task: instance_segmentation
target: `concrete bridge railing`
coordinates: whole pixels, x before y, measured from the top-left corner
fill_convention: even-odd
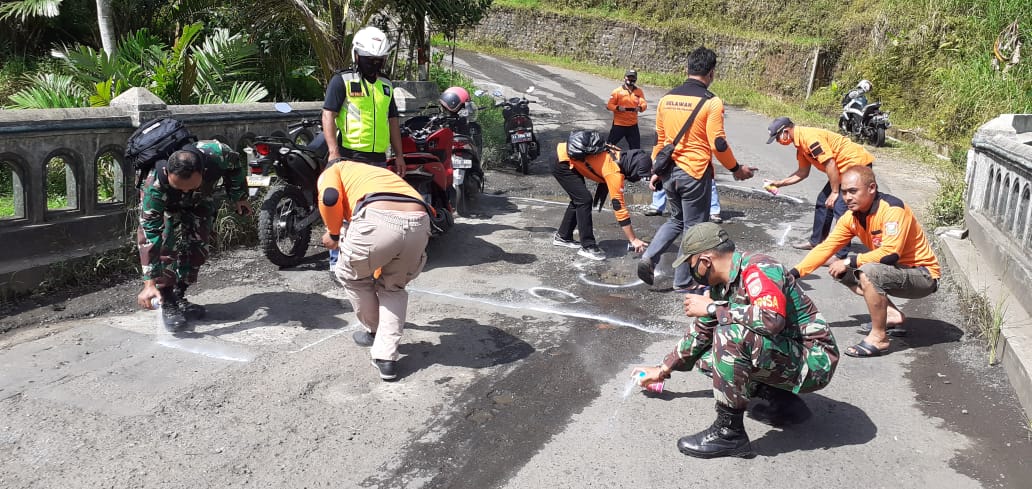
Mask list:
[[[967,174],[966,221],[972,242],[1026,309],[1032,310],[1032,291],[1028,288],[1032,281],[1032,207],[1032,114],[1007,114],[999,117],[984,125],[977,131],[968,154]]]
[[[46,279],[47,269],[53,264],[102,252],[130,243],[133,210],[137,203],[134,170],[123,159],[126,140],[140,124],[158,117],[170,116],[181,120],[199,139],[216,139],[241,151],[257,135],[285,135],[287,125],[300,119],[321,117],[322,102],[293,103],[294,112],[286,114],[278,113],[271,103],[229,105],[169,106],[145,89],[135,87],[113,100],[110,107],[36,110],[0,111],[0,178],[6,188],[0,188],[0,203],[9,202],[0,218],[0,295],[33,289]],[[399,82],[396,94],[399,111],[414,113],[437,99],[438,90],[431,82]],[[64,193],[51,196],[47,178],[53,178],[55,168],[64,172]]]

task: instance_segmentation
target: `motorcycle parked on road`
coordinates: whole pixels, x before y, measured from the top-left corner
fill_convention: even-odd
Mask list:
[[[442,114],[430,116],[417,116],[405,121],[401,126],[402,144],[406,167],[405,181],[413,187],[434,210],[431,216],[431,236],[438,236],[445,233],[454,225],[453,204],[456,200],[456,189],[454,185],[454,170],[452,166],[454,139],[454,133]],[[388,169],[395,170],[396,158],[392,155],[387,161]]]
[[[288,136],[258,136],[244,152],[254,159],[249,162],[248,186],[252,188],[268,188],[260,207],[258,228],[260,248],[270,262],[281,267],[295,266],[305,257],[310,242],[312,225],[319,221],[317,178],[326,166],[327,146],[321,132],[313,137],[307,129],[321,127],[321,120],[303,119],[299,122],[288,125]],[[288,103],[278,103],[274,106],[279,112],[288,113],[293,110]]]
[[[522,96],[502,100],[496,103],[494,107],[502,107],[503,112],[504,126],[507,135],[508,147],[508,160],[516,162],[517,170],[524,174],[529,174],[529,163],[537,158],[540,153],[540,148],[533,130],[533,124],[529,112],[529,104],[537,102],[526,99],[526,96],[534,91],[534,87],[530,86]],[[502,98],[503,94],[498,89],[491,93],[495,98]]]
[[[842,134],[850,136],[854,141],[868,143],[878,147],[884,146],[886,129],[891,125],[888,119],[888,113],[880,110],[881,102],[868,104],[866,96],[862,95],[851,99],[846,102],[839,120],[839,129]]]

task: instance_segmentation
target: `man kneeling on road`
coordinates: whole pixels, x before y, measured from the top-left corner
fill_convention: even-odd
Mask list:
[[[326,232],[321,240],[326,248],[342,250],[334,272],[345,288],[346,294],[364,328],[353,335],[354,341],[361,346],[371,346],[372,363],[377,369],[382,380],[389,381],[397,378],[398,348],[406,319],[408,295],[405,286],[420,274],[426,262],[425,250],[430,234],[429,208],[415,190],[399,176],[387,169],[350,161],[342,161],[326,169],[319,177],[319,209],[327,230],[341,229],[347,223],[344,239]]]
[[[906,331],[903,327],[905,316],[886,295],[911,299],[928,296],[937,290],[941,269],[920,225],[907,205],[896,197],[879,192],[873,169],[863,166],[854,166],[843,172],[841,182],[841,192],[848,209],[831,232],[826,240],[812,250],[792,270],[793,276],[802,277],[814,271],[838,249],[848,244],[856,235],[870,251],[834,261],[829,265],[829,274],[865,299],[871,319],[870,323],[862,326],[859,332],[868,334],[865,339],[844,351],[847,355],[855,357],[879,356],[891,346],[888,336],[903,336]]]
[[[197,281],[199,269],[205,263],[210,252],[212,227],[218,208],[214,196],[216,183],[222,180],[229,200],[238,214],[250,214],[252,210],[248,197],[245,178],[246,166],[229,146],[214,140],[200,141],[174,153],[165,161],[159,161],[147,177],[140,191],[140,213],[137,240],[144,281],[144,286],[137,298],[139,307],[150,309],[152,299],[160,297],[163,325],[170,332],[186,328],[188,320],[202,319],[205,314],[205,308],[186,299],[186,289]]]
[[[769,256],[738,252],[728,234],[715,223],[702,222],[686,230],[681,245],[681,253],[673,265],[688,264],[692,279],[701,285],[710,287],[709,296],[686,294],[684,301],[685,315],[698,318],[660,366],[644,368],[643,386],[669,378],[672,370],[689,370],[694,366],[712,376],[717,418],[710,428],[678,440],[678,449],[686,455],[702,458],[730,456],[748,457],[753,455],[750,441],[744,429],[743,416],[750,397],[755,396],[767,400],[767,405],[757,405],[752,412],[753,417],[774,425],[797,424],[810,417],[810,411],[796,393],[816,391],[828,385],[836,368],[839,353],[832,332],[813,302],[803,293],[796,280],[784,267]]]

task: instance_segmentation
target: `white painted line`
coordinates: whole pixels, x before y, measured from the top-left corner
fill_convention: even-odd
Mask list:
[[[237,347],[210,339],[198,338],[176,338],[168,336],[158,338],[157,344],[165,347],[179,350],[215,359],[239,362],[248,362],[254,359],[254,354],[247,350],[241,347]]]
[[[349,330],[340,329],[336,332],[316,341],[297,350],[287,352],[291,354],[298,353],[302,352],[323,342],[332,338],[340,335],[344,333]]]
[[[608,316],[576,311],[566,311],[550,307],[525,303],[506,303],[455,294],[450,294],[414,288],[409,288],[410,291],[434,296],[445,297],[456,300],[482,303],[493,307],[525,311],[532,311],[569,317],[594,320],[619,326],[628,327],[648,333],[675,336],[681,334],[649,328],[643,325],[622,320]]]
[[[737,190],[750,193],[754,193],[759,195],[763,195],[770,198],[787,200],[797,204],[803,204],[805,200],[780,193],[775,196],[766,191],[766,190],[740,186],[736,185],[726,185],[722,184],[717,187],[723,187]]]
[[[573,300],[570,302],[580,302],[583,300],[578,296],[568,291],[547,287],[533,287],[527,290],[528,292],[535,297],[542,299],[550,300],[550,298],[541,293],[551,292],[560,295],[568,297]]]

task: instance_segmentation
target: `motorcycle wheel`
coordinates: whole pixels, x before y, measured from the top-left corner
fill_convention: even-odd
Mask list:
[[[871,139],[871,143],[876,147],[883,147],[885,143],[885,128],[881,127],[877,127],[872,135]]]
[[[529,170],[530,158],[528,154],[524,148],[519,154],[518,166],[521,173],[525,175],[529,174]]]
[[[434,206],[435,214],[430,216],[431,226],[431,236],[439,236],[447,232],[454,225],[454,218],[451,213],[451,212],[442,206]]]
[[[296,224],[302,220],[311,212],[316,212],[309,207],[303,194],[299,188],[289,185],[273,187],[265,197],[260,210],[258,227],[259,235],[259,243],[264,254],[268,260],[279,267],[289,267],[297,265],[304,258],[311,239],[311,226],[296,230]]]
[[[482,187],[482,178],[479,174],[471,173],[467,173],[463,184],[456,189],[457,192],[455,209],[457,214],[464,217],[469,217],[476,206]]]

